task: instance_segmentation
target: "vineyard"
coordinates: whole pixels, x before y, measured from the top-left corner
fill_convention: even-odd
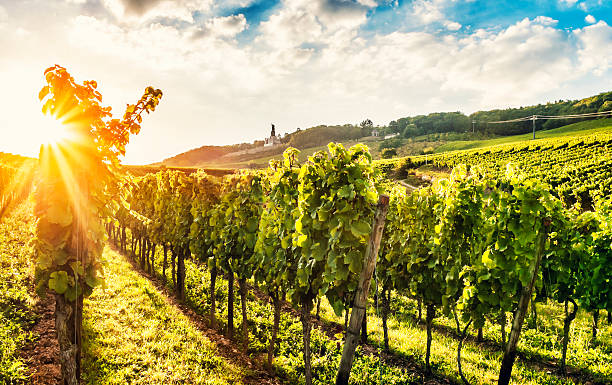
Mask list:
[[[451,169],[459,164],[478,165],[494,176],[503,174],[509,162],[528,173],[530,177],[549,184],[554,194],[568,205],[578,202],[586,209],[592,209],[593,197],[609,197],[612,192],[612,133],[603,132],[575,137],[569,136],[551,139],[541,139],[533,141],[527,141],[475,150],[451,152],[425,156],[420,156],[383,162],[381,167],[391,168],[396,167],[413,168],[428,164],[441,169]]]
[[[10,207],[15,206],[30,194],[35,163],[34,160],[11,154],[0,153],[0,219],[8,211]]]
[[[122,118],[113,118],[109,107],[102,107],[96,81],[76,82],[63,67],[55,66],[45,72],[46,85],[39,96],[47,113],[80,117],[74,142],[42,146],[38,161],[3,154],[0,158],[0,289],[0,382],[10,384],[34,383],[91,384],[492,384],[609,384],[612,380],[612,135],[603,132],[574,138],[547,139],[475,150],[381,162],[373,160],[368,148],[361,143],[349,148],[333,143],[301,162],[298,149],[289,148],[264,170],[216,170],[134,168],[128,173],[118,162],[131,135],[139,133],[144,114],[155,111],[163,92],[148,86],[137,103],[128,105]],[[52,316],[56,350],[40,360],[57,368],[49,382],[33,364],[38,336],[31,331]],[[432,185],[409,190],[390,178],[426,165],[449,174]],[[52,315],[42,315],[36,301],[46,301]]]
[[[164,172],[126,181],[124,199],[128,205],[119,209],[107,226],[110,237],[124,252],[134,254],[142,269],[167,281],[181,300],[186,298],[214,323],[219,321],[229,337],[235,336],[251,354],[266,353],[269,365],[276,351],[282,300],[286,297],[299,314],[302,325],[305,371],[310,357],[310,313],[316,305],[318,314],[323,296],[329,309],[327,321],[333,324],[345,316],[344,329],[354,300],[377,195],[386,189],[391,198],[376,275],[376,300],[368,305],[381,310],[374,319],[381,324],[382,334],[373,345],[398,354],[387,328],[392,304],[401,303],[424,309],[427,347],[424,358],[425,371],[431,370],[430,352],[434,319],[440,315],[459,341],[463,341],[471,324],[481,335],[483,327],[501,330],[494,338],[506,347],[506,333],[516,333],[512,315],[522,303],[524,313],[531,301],[530,330],[538,330],[537,303],[548,306],[553,302],[565,304],[563,326],[551,338],[562,341],[550,356],[559,360],[558,369],[565,373],[570,331],[579,307],[592,314],[596,324],[599,312],[610,307],[609,273],[610,257],[609,207],[602,205],[597,213],[569,210],[541,184],[512,170],[494,179],[464,167],[456,168],[449,179],[436,188],[423,189],[410,194],[381,180],[363,146],[348,150],[331,144],[329,153],[317,153],[305,165],[297,165],[296,150],[288,150],[283,161],[274,163],[266,172],[236,174],[220,179],[200,173],[189,176],[176,172]],[[260,326],[249,327],[247,283],[250,279],[271,301],[274,315],[266,336],[252,336],[260,341],[249,341],[249,333],[261,333]],[[218,282],[221,276],[227,286],[226,305],[217,305]],[[595,349],[604,360],[596,365],[610,366],[609,346],[603,345]],[[387,380],[394,384],[407,380],[385,366]],[[234,307],[241,309],[239,332],[234,331]],[[234,278],[238,281],[240,307],[234,305]],[[195,277],[190,277],[187,260],[193,255]],[[535,288],[526,300],[524,292],[533,277]],[[322,354],[326,358],[341,355],[337,349]],[[333,372],[325,376],[318,384],[333,381]],[[602,373],[601,381],[609,378],[609,368]],[[363,366],[359,360],[372,356],[358,355],[357,367]],[[206,281],[209,287],[187,284]],[[530,382],[527,373],[517,383]],[[471,381],[484,384],[471,372]],[[189,296],[191,290],[206,298]],[[542,268],[534,277],[534,266]],[[591,337],[596,339],[596,325]]]

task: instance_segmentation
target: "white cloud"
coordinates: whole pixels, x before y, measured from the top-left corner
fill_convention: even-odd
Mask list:
[[[158,17],[162,17],[171,18],[193,23],[193,13],[196,12],[208,13],[213,5],[212,0],[102,0],[104,6],[120,20],[128,22],[153,20]]]
[[[376,38],[366,51],[345,59],[341,68],[347,70],[335,75],[344,74],[344,82],[350,82],[350,78],[355,77],[358,84],[371,84],[374,88],[367,91],[374,92],[384,83],[386,92],[395,97],[402,95],[401,89],[413,92],[423,85],[450,94],[457,93],[474,96],[476,104],[480,106],[505,104],[519,102],[529,95],[534,95],[556,86],[560,78],[566,79],[572,76],[571,46],[562,32],[529,19],[526,19],[498,33],[478,32],[465,38],[455,38],[451,36],[440,38],[431,34],[419,32],[403,33],[397,32]],[[385,63],[385,71],[374,73],[365,70],[369,58],[376,58],[376,62]],[[418,97],[404,94],[402,98],[417,101]],[[387,97],[379,95],[382,103]]]
[[[558,24],[558,20],[545,16],[538,16],[534,18],[533,22],[541,25],[548,26],[554,26]]]
[[[580,65],[580,69],[585,72],[590,71],[600,75],[612,68],[612,27],[602,20],[597,23],[575,31],[574,34],[578,41],[579,47],[578,58]]]
[[[413,7],[413,12],[414,16],[418,18],[422,23],[427,24],[438,21],[442,20],[444,16],[441,9],[443,1],[439,0],[419,0],[414,2]]]
[[[596,21],[595,17],[589,14],[585,17],[585,21],[590,24],[592,24],[596,23]]]
[[[447,21],[445,24],[445,26],[448,30],[453,31],[457,31],[462,28],[462,26],[461,24],[457,22]]]
[[[8,21],[8,14],[6,10],[0,5],[0,24],[5,22]]]
[[[578,5],[578,8],[584,11],[584,12],[588,12],[588,7],[586,3],[584,2],[583,2]]]
[[[235,36],[246,29],[247,25],[246,18],[241,14],[236,15],[232,15],[224,17],[218,17],[210,19],[205,23],[205,27],[197,31],[193,36],[196,38],[211,35],[217,37],[221,37],[230,38]]]
[[[365,6],[370,7],[376,7],[378,4],[379,3],[375,0],[357,0],[359,3]]]
[[[266,134],[270,122],[274,122],[282,133],[319,124],[356,123],[367,117],[380,125],[402,116],[445,110],[461,110],[468,113],[478,109],[535,103],[552,99],[586,96],[598,92],[612,69],[612,28],[602,21],[573,32],[558,29],[556,20],[546,17],[526,18],[500,30],[479,29],[459,34],[437,31],[396,32],[364,38],[358,32],[369,9],[364,3],[323,0],[286,0],[254,31],[256,38],[252,43],[238,42],[235,36],[248,26],[244,15],[224,17],[205,17],[197,23],[162,23],[155,19],[162,9],[160,0],[142,13],[135,23],[98,16],[57,16],[51,9],[32,21],[21,20],[0,36],[0,68],[0,83],[17,92],[0,96],[0,105],[19,114],[0,114],[0,127],[22,127],[23,116],[35,115],[41,110],[35,95],[42,84],[42,72],[45,66],[57,63],[65,65],[78,80],[97,79],[106,102],[114,106],[117,114],[148,85],[161,88],[165,93],[159,110],[145,119],[142,132],[128,146],[128,162],[152,162],[201,145],[235,143],[259,139]],[[436,22],[450,30],[457,27],[443,15]],[[573,82],[578,85],[563,93],[559,92]],[[31,33],[18,36],[18,26]],[[13,23],[13,8],[6,6]],[[8,149],[4,141],[0,151]]]
[[[579,0],[559,0],[559,4],[564,5],[570,7],[570,6],[574,6],[578,1]]]

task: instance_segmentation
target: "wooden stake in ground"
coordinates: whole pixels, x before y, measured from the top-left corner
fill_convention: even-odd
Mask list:
[[[353,304],[342,355],[336,379],[336,385],[347,385],[354,357],[355,350],[360,337],[359,333],[360,331],[363,318],[366,312],[367,298],[369,291],[371,279],[376,266],[377,257],[384,227],[385,220],[389,205],[389,197],[382,194],[379,198],[378,206],[374,217],[371,234],[364,258],[363,268],[360,275],[359,282]]]
[[[535,258],[530,268],[530,280],[528,285],[522,288],[521,296],[519,302],[514,318],[512,328],[509,336],[502,363],[498,380],[498,385],[508,385],[510,380],[512,368],[516,357],[516,348],[524,319],[532,294],[533,287],[538,273],[538,269],[541,262],[547,236],[547,228],[549,224],[545,223],[544,230],[540,232],[536,243]]]

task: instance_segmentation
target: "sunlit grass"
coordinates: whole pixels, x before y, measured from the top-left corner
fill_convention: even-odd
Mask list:
[[[215,344],[210,341],[177,309],[166,300],[149,281],[135,272],[125,258],[107,248],[104,253],[106,288],[97,288],[92,296],[84,302],[84,380],[88,384],[240,384],[244,373],[242,369],[226,361],[216,353]]]
[[[31,249],[28,245],[34,231],[34,219],[32,215],[33,204],[31,200],[27,200],[8,215],[0,221],[0,384],[20,384],[26,382],[29,370],[26,363],[19,355],[20,351],[28,341],[34,338],[30,331],[35,318],[34,311],[35,297],[30,290],[32,279]]]
[[[537,365],[546,364],[560,356],[560,335],[562,307],[557,304],[538,304],[539,316],[539,327],[537,331],[525,328],[519,345],[520,354],[528,358],[527,363],[519,356],[513,370],[513,384],[570,384],[574,383]],[[571,334],[569,365],[581,368],[587,373],[592,372],[595,379],[605,382],[611,379],[609,372],[612,366],[608,363],[612,356],[609,348],[611,327],[606,323],[605,312],[602,312],[597,346],[592,348],[590,337],[590,315],[581,311],[574,323]],[[394,295],[389,323],[391,347],[395,354],[409,359],[424,367],[426,344],[426,332],[423,326],[415,323],[416,302],[405,297]],[[481,344],[465,341],[462,353],[462,364],[464,372],[473,384],[496,384],[502,356],[502,349],[496,346],[501,339],[499,325],[488,323],[484,329],[484,337],[488,342]],[[303,364],[301,356],[301,327],[297,317],[284,313],[281,320],[280,343],[275,361],[276,370],[292,381],[301,382],[300,371]],[[434,330],[431,361],[435,372],[450,379],[453,383],[460,383],[456,361],[457,340],[454,336],[454,320],[439,315],[434,322],[439,327],[446,328],[450,333],[444,333]],[[272,309],[270,304],[259,300],[250,292],[248,310],[250,336],[249,353],[254,359],[262,359],[266,351],[271,325]],[[210,275],[205,266],[186,260],[187,275],[186,288],[188,304],[200,314],[207,316],[209,309],[209,291]],[[313,338],[313,362],[317,379],[315,383],[324,384],[326,380],[333,382],[341,347],[337,348],[335,342],[330,346],[321,332],[315,331]],[[359,348],[352,376],[352,383],[367,384],[377,383],[378,358],[361,355]],[[219,277],[216,285],[217,307],[217,318],[223,328],[227,325],[227,281]],[[370,340],[382,347],[382,323],[372,305],[369,309],[368,329]],[[324,321],[344,324],[344,317],[335,315],[326,300],[322,300],[321,316]],[[241,316],[239,298],[236,291],[234,306],[236,331],[239,341]],[[396,368],[382,365],[387,381],[397,380]],[[156,274],[160,276],[163,256],[159,247],[155,259]],[[171,288],[170,256],[165,278]],[[470,329],[469,334],[475,335],[475,331]],[[423,383],[418,379],[413,383]]]
[[[607,132],[612,130],[612,117],[605,119],[598,119],[575,123],[555,129],[536,131],[536,139],[547,139],[568,136],[578,136],[594,134],[600,132]],[[532,132],[525,134],[509,136],[486,140],[460,141],[449,142],[435,149],[436,153],[451,151],[473,149],[493,146],[531,140],[533,136]]]
[[[590,332],[591,316],[581,310],[574,323],[570,333],[571,342],[568,351],[568,364],[592,373],[594,377],[606,381],[612,381],[612,355],[610,349],[610,335],[612,328],[600,316],[600,330],[597,344],[592,344]],[[539,312],[539,328],[535,330],[524,328],[519,344],[519,351],[527,357],[531,357],[537,362],[546,363],[561,356],[562,307],[556,303],[538,304]],[[424,366],[426,346],[426,331],[423,325],[417,325],[415,319],[416,311],[415,302],[403,297],[394,299],[395,305],[388,321],[390,348],[398,354],[415,359]],[[501,349],[492,349],[483,345],[465,341],[462,351],[462,366],[464,373],[474,384],[490,384],[496,382],[500,367],[502,355]],[[456,359],[456,353],[458,340],[452,336],[434,330],[433,335],[431,363],[433,367],[456,381],[460,381]],[[572,384],[570,380],[563,379],[518,358],[513,370],[512,384]],[[372,305],[368,312],[368,329],[369,337],[382,348],[383,334],[381,318],[376,315],[376,310]],[[344,319],[335,315],[327,300],[322,300],[321,317],[325,320],[343,324]],[[488,323],[483,329],[484,338],[499,343],[501,338],[500,326]],[[440,315],[434,323],[454,330],[454,320]],[[547,344],[543,342],[552,340],[554,344]],[[476,334],[472,329],[469,333]]]

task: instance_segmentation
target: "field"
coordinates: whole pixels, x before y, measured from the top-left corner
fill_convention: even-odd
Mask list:
[[[580,122],[554,129],[536,132],[536,139],[549,139],[567,136],[579,136],[588,135],[601,132],[609,132],[612,128],[612,118],[607,118]],[[439,153],[451,151],[481,148],[530,140],[533,138],[532,134],[523,134],[486,140],[470,141],[454,141],[435,148],[435,153]]]
[[[568,205],[578,202],[589,208],[592,204],[593,194],[601,197],[609,195],[612,191],[610,183],[612,130],[608,120],[579,123],[551,131],[549,135],[535,140],[513,140],[508,143],[498,143],[494,146],[419,156],[380,161],[378,166],[386,170],[399,169],[402,178],[408,173],[415,173],[443,177],[454,167],[460,164],[477,165],[486,172],[496,176],[505,174],[508,163],[527,171],[529,175],[549,184],[551,189]]]

